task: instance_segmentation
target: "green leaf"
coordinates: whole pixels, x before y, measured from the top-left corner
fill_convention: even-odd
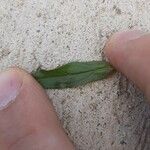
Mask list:
[[[93,61],[89,62],[72,62],[57,68],[53,70],[43,70],[40,68],[38,69],[34,72],[32,74],[37,81],[46,89],[56,89],[71,88],[86,84],[90,82],[100,80],[106,78],[111,74],[114,72],[114,68],[108,63],[104,61]]]

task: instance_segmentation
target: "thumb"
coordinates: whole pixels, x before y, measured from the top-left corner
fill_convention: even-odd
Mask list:
[[[140,31],[130,31],[126,32],[116,33],[110,40],[106,45],[105,50],[106,55],[114,67],[121,72],[129,79],[139,87],[144,93],[149,100],[150,100],[150,34],[144,34]]]
[[[62,128],[55,112],[54,108],[48,98],[45,92],[37,82],[33,79],[31,75],[24,71],[20,69],[16,68],[12,68],[1,73],[0,74],[0,150],[8,149],[15,150],[69,150],[73,150],[74,148],[72,144]]]

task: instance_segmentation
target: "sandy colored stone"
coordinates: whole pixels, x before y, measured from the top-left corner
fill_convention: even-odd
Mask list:
[[[109,36],[111,36],[114,32],[133,28],[134,29],[141,29],[147,32],[150,28],[150,0],[61,0],[0,0],[0,70],[3,70],[11,66],[18,66],[25,69],[30,72],[40,66],[46,69],[52,69],[59,65],[74,61],[79,61],[102,60],[103,53],[102,50]],[[118,74],[117,74],[106,80],[97,82],[81,87],[75,89],[57,90],[48,90],[47,92],[56,109],[64,127],[76,146],[77,150],[150,150],[150,107],[144,102],[144,98],[140,91],[130,84],[125,78]]]

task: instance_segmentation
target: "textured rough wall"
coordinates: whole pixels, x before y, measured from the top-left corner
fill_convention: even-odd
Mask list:
[[[30,72],[40,66],[44,68],[53,68],[59,65],[72,61],[102,60],[102,50],[105,43],[110,35],[117,31],[134,28],[135,29],[142,29],[146,31],[150,29],[150,0],[85,0],[0,0],[0,70],[6,69],[7,67],[14,66],[18,66],[27,70]],[[81,150],[150,150],[150,107],[142,100],[144,99],[141,93],[128,82],[125,78],[118,74],[106,80],[97,82],[81,87],[75,89],[57,90],[48,90],[47,92],[52,100],[60,118],[68,134],[72,139],[76,146],[76,149]]]

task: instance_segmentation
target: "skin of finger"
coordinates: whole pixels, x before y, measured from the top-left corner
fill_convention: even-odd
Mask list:
[[[4,144],[0,138],[0,149],[3,150],[8,150],[8,149],[5,144],[5,142]]]
[[[20,93],[16,99],[14,103],[13,103],[7,108],[0,112],[0,131],[1,135],[0,136],[4,143],[10,147],[15,147],[14,149],[20,146],[20,143],[24,144],[30,138],[34,136],[34,140],[36,141],[41,140],[41,143],[45,141],[47,141],[48,142],[44,144],[51,145],[51,147],[55,147],[55,145],[57,142],[62,146],[66,147],[66,149],[68,148],[73,149],[72,145],[61,126],[53,107],[44,91],[38,83],[28,74],[23,71],[16,69],[15,68],[15,72],[21,76],[22,76],[23,80],[23,82]],[[41,135],[38,133],[44,133],[42,132],[47,133],[44,141],[44,135],[42,140],[40,137],[35,135]],[[49,141],[46,140],[49,138]],[[53,141],[52,144],[50,141]],[[32,143],[30,143],[31,145],[32,147]]]
[[[150,78],[149,80],[150,75],[150,71],[149,67],[150,63],[150,34],[146,34],[148,35],[143,35],[140,37],[136,39],[131,40],[126,43],[123,42],[118,39],[118,37],[112,37],[112,38],[108,43],[105,49],[106,54],[114,67],[115,67],[125,75],[137,85],[146,95],[149,99],[150,94],[149,93],[149,88]],[[118,42],[117,44],[115,43]]]

